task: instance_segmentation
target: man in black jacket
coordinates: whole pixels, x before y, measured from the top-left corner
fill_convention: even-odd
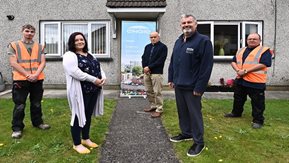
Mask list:
[[[179,119],[179,125],[182,132],[177,136],[170,138],[170,141],[175,142],[194,139],[194,143],[186,154],[189,156],[193,157],[199,155],[205,147],[203,138],[204,132],[203,119],[201,109],[202,109],[201,102],[201,98],[207,86],[211,73],[213,65],[213,50],[211,40],[206,36],[197,32],[197,21],[193,15],[183,15],[181,18],[181,26],[183,33],[176,41],[173,50],[169,70],[168,82],[170,87],[175,89],[176,101]]]
[[[152,112],[150,117],[155,118],[160,117],[163,111],[163,99],[162,95],[163,69],[164,65],[167,55],[167,46],[161,42],[160,41],[160,37],[158,33],[159,32],[151,32],[150,37],[151,43],[145,46],[144,52],[142,56],[142,64],[144,75],[144,83],[148,99],[151,107],[144,109],[145,112]]]

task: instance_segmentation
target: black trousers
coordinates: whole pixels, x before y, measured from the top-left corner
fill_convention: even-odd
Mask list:
[[[26,101],[29,93],[30,105],[30,113],[32,124],[33,126],[37,126],[43,123],[41,103],[43,95],[43,80],[41,80],[34,83],[27,81],[13,81],[12,95],[13,101],[15,105],[14,107],[12,121],[12,130],[15,131],[21,131],[23,130],[25,126],[23,122],[25,115],[25,111]]]
[[[234,99],[233,108],[232,112],[234,115],[241,116],[244,110],[244,105],[247,99],[247,94],[251,99],[252,112],[253,122],[256,123],[263,124],[265,119],[263,115],[265,108],[265,93],[264,89],[256,89],[248,87],[245,87],[241,85],[236,84],[234,92]]]
[[[193,91],[191,90],[186,90],[175,87],[175,91],[176,101],[178,113],[179,120],[179,124],[182,134],[182,135],[187,136],[193,137],[194,143],[199,144],[204,144],[203,136],[204,134],[203,118],[201,108],[202,110],[201,97],[202,96],[197,96],[193,95]]]
[[[82,134],[82,139],[87,140],[85,139],[89,139],[90,128],[91,124],[91,119],[93,111],[94,108],[98,97],[98,92],[95,92],[91,93],[83,93],[84,104],[85,110],[86,122],[83,128],[79,126],[78,119],[78,118],[79,117],[75,116],[74,124],[75,125],[71,126],[71,132],[74,144],[74,145],[78,145],[81,144],[81,136]]]

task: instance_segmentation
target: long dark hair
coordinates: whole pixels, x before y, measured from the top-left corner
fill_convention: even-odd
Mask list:
[[[75,32],[71,34],[68,40],[68,50],[74,52],[76,52],[75,43],[75,38],[77,35],[81,35],[84,39],[85,43],[85,45],[83,49],[83,52],[87,53],[88,52],[88,48],[87,41],[84,35],[82,34],[84,33],[79,32]]]

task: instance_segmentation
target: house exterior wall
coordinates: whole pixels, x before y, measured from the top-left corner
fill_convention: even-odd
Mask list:
[[[256,0],[252,1],[248,0],[243,1],[233,0],[229,1],[217,0],[209,0],[205,1],[201,0],[186,1],[180,0],[169,0],[167,3],[166,12],[162,18],[162,23],[161,27],[162,33],[162,39],[168,44],[169,54],[171,53],[174,41],[181,32],[179,25],[179,21],[181,13],[189,13],[194,15],[199,20],[238,20],[242,21],[259,20],[263,20],[263,45],[271,47],[273,49],[274,44],[275,18],[274,11],[275,13],[275,1],[267,0]],[[273,86],[280,85],[284,86],[289,84],[288,79],[288,58],[285,52],[289,50],[288,46],[285,46],[286,42],[286,35],[288,36],[288,19],[286,21],[286,14],[288,14],[288,1],[283,1],[277,0],[277,34],[276,38],[277,45],[275,49],[276,51],[276,58],[273,62],[272,66],[269,70],[268,75],[268,84]],[[230,61],[226,62],[221,62],[215,61],[212,74],[210,81],[211,85],[219,85],[219,78],[230,79],[235,78],[235,74],[230,65]],[[177,11],[175,6],[179,6]]]
[[[164,84],[167,83],[167,71],[174,42],[181,33],[179,22],[181,14],[186,13],[192,14],[199,20],[230,20],[247,21],[254,20],[263,21],[263,44],[270,47],[275,50],[276,57],[273,61],[272,67],[269,69],[268,78],[268,85],[273,86],[289,86],[289,60],[287,56],[288,51],[289,25],[288,16],[289,1],[279,0],[246,0],[242,1],[236,0],[225,1],[221,0],[167,0],[167,5],[165,14],[161,17],[159,27],[162,41],[168,46],[168,55],[164,70]],[[112,19],[105,6],[107,0],[72,0],[68,1],[50,0],[11,0],[9,1],[1,1],[0,4],[1,17],[0,22],[1,31],[0,44],[0,69],[8,85],[12,83],[11,72],[6,51],[9,42],[21,39],[21,26],[27,23],[33,24],[36,28],[35,40],[39,41],[39,32],[40,20],[106,20],[110,20],[110,51],[111,61],[102,61],[101,64],[107,75],[108,79],[108,85],[116,86],[120,86],[120,20],[117,20],[117,37],[112,39]],[[62,88],[65,84],[65,78],[61,60],[57,61],[47,61],[45,70],[46,78],[44,84]],[[234,78],[234,73],[230,65],[230,61],[223,62],[215,61],[212,75],[210,81],[211,85],[219,85],[219,78],[230,79]],[[276,45],[274,49],[275,17],[275,1],[277,1]],[[6,15],[14,15],[15,19],[11,21],[6,18]]]
[[[288,17],[289,13],[289,3],[288,1],[278,0],[277,3],[277,17],[276,38],[276,57],[274,61],[273,62],[273,72],[270,77],[269,84],[274,85],[289,85],[289,59],[288,55],[289,49],[289,45],[288,41],[289,35],[289,21]],[[275,29],[271,29],[273,30],[267,31],[267,35],[273,35]],[[271,71],[272,72],[272,68]]]

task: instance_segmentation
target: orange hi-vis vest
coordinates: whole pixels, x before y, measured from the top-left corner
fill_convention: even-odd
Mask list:
[[[244,61],[244,64],[242,60],[244,52],[246,48],[247,47],[245,47],[241,49],[237,52],[236,57],[237,65],[239,69],[248,69],[258,64],[263,53],[269,49],[268,47],[263,47],[259,45],[259,46],[252,50]],[[252,72],[250,72],[243,76],[243,79],[249,82],[258,83],[266,83],[267,79],[267,67],[264,68],[258,71]]]
[[[37,70],[41,62],[41,57],[43,49],[43,46],[42,46],[37,43],[35,43],[33,44],[31,53],[30,55],[25,46],[22,42],[23,41],[18,41],[16,42],[12,42],[11,45],[13,49],[14,49],[16,54],[15,54],[17,59],[17,63],[24,68],[24,70],[31,74],[34,74]],[[18,70],[13,69],[13,80],[27,80],[27,79],[24,75],[17,71]],[[41,72],[38,77],[38,80],[43,80],[44,78],[44,74],[45,73]]]

